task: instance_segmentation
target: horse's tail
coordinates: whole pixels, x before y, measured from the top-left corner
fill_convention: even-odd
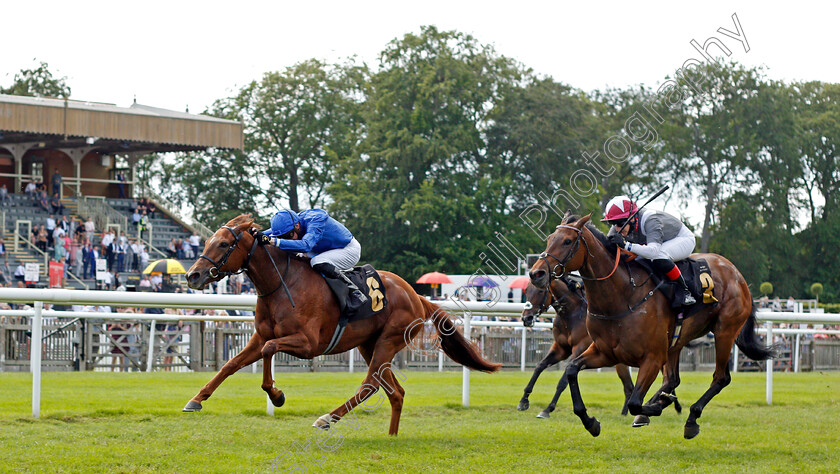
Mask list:
[[[494,372],[500,369],[501,364],[493,363],[485,359],[473,343],[466,340],[461,331],[457,330],[454,318],[438,306],[422,297],[419,297],[424,306],[426,319],[431,319],[440,337],[441,347],[444,353],[454,361],[471,369],[486,372]]]
[[[756,308],[754,302],[751,308],[751,312],[735,341],[739,349],[748,357],[756,361],[760,361],[775,358],[777,354],[777,348],[772,344],[768,346],[764,345],[755,333],[756,319]]]

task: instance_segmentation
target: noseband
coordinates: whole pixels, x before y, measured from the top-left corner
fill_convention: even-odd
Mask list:
[[[230,227],[225,225],[221,227],[228,230],[234,236],[234,242],[228,249],[221,259],[217,262],[203,253],[198,257],[205,259],[211,263],[214,266],[208,270],[209,275],[213,278],[220,276],[228,276],[241,273],[246,270],[257,245],[257,240],[255,239],[251,249],[247,256],[245,261],[238,271],[222,271],[221,268],[226,265],[229,258],[238,245],[243,233],[237,233]]]

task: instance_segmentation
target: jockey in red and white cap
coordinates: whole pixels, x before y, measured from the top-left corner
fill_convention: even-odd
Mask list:
[[[616,196],[606,204],[604,221],[612,225],[608,235],[609,240],[622,248],[652,261],[654,268],[670,280],[679,283],[685,291],[684,305],[691,305],[696,302],[678,268],[674,262],[686,259],[694,250],[696,243],[695,236],[680,220],[664,212],[641,209],[619,233],[619,229],[628,217],[637,210],[637,206],[628,196]]]

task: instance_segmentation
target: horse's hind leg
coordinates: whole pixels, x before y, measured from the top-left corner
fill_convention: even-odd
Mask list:
[[[630,398],[627,403],[630,413],[634,415],[659,416],[662,411],[662,407],[658,405],[643,405],[642,402],[645,395],[652,384],[658,375],[664,363],[664,357],[657,357],[651,354],[648,358],[644,359],[640,365],[635,386]]]
[[[235,356],[228,361],[219,371],[187,404],[182,411],[189,412],[200,411],[202,407],[201,403],[210,397],[215,390],[225,379],[239,370],[255,362],[261,358],[261,348],[263,344],[262,338],[255,332],[249,341],[243,349]]]
[[[517,410],[524,411],[529,409],[529,397],[537,380],[543,371],[549,367],[564,359],[564,354],[561,354],[562,350],[555,341],[548,353],[537,365],[530,380],[524,390],[524,393],[517,407]],[[556,405],[556,400],[554,402]]]
[[[684,435],[685,439],[691,439],[698,435],[700,428],[696,421],[701,415],[704,408],[712,398],[731,382],[728,364],[735,337],[736,331],[730,331],[723,335],[716,333],[715,338],[716,367],[710,387],[690,409],[688,418],[685,424]]]
[[[663,384],[644,405],[647,407],[658,405],[661,411],[672,403],[674,403],[677,413],[681,413],[682,408],[676,397],[675,389],[680,383],[678,362],[679,363],[680,350],[672,350],[669,354],[669,359],[667,364],[662,368],[663,378]],[[650,420],[648,416],[644,414],[640,414],[635,417],[632,427],[640,427],[650,425]]]
[[[628,411],[628,403],[634,388],[634,384],[631,377],[629,367],[623,364],[616,364],[615,369],[622,383],[625,396],[625,400],[621,411],[621,415],[627,415]]]

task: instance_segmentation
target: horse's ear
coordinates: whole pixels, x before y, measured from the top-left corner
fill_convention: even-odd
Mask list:
[[[565,213],[561,220],[561,223],[565,224],[569,218],[572,214],[571,209],[568,209]]]
[[[591,217],[591,213],[576,221],[573,225],[580,230],[585,224],[589,222]]]

